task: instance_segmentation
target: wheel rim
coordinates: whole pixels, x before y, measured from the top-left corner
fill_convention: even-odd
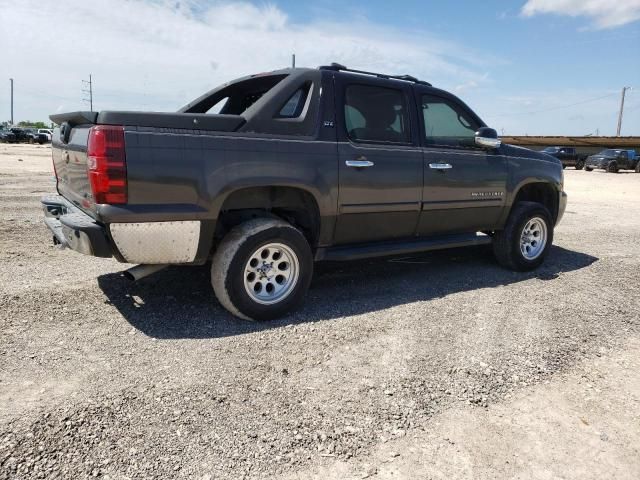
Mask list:
[[[293,290],[297,283],[300,269],[298,257],[290,247],[280,243],[268,243],[255,250],[246,263],[244,271],[244,282],[245,290],[252,300],[263,305],[278,303],[288,296]]]
[[[533,260],[540,256],[546,246],[547,238],[547,227],[545,221],[539,217],[534,217],[528,221],[522,231],[520,242],[520,247],[523,257],[528,260]]]

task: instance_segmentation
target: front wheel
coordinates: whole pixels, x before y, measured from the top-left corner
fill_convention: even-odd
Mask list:
[[[589,172],[593,171],[593,168],[586,166],[584,168],[585,171]]]
[[[612,173],[617,173],[618,171],[618,167],[616,162],[614,161],[612,162],[610,162],[607,167],[607,172]]]
[[[585,164],[584,160],[578,160],[575,166],[575,169],[578,170],[582,170]]]
[[[493,250],[499,264],[506,268],[518,271],[527,271],[535,269],[542,264],[549,250],[553,240],[553,224],[550,213],[544,205],[534,202],[519,202],[512,209],[504,229],[496,232],[493,241]]]
[[[283,220],[268,218],[257,218],[234,227],[223,239],[217,249],[213,259],[211,275],[213,289],[220,303],[233,315],[248,320],[271,320],[284,315],[301,304],[310,284],[313,268],[313,260],[310,246],[301,232]]]

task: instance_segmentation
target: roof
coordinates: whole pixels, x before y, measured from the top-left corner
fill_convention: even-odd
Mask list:
[[[425,81],[417,79],[417,78],[407,74],[401,75],[392,75],[361,70],[351,69],[343,65],[334,62],[327,66],[321,66],[317,69],[324,70],[341,71],[366,75],[378,77],[378,78],[399,80],[404,81],[420,84],[428,86],[432,86],[431,84]]]

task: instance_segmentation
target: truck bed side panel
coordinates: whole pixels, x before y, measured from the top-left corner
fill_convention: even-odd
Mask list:
[[[335,141],[317,141],[307,138],[288,138],[231,133],[127,128],[126,133],[129,204],[117,207],[99,206],[99,214],[106,223],[125,217],[136,222],[163,220],[165,215],[187,219],[216,220],[226,197],[234,191],[244,188],[264,186],[286,186],[300,188],[310,193],[316,200],[324,228],[320,233],[320,243],[329,242],[336,212],[338,173]]]

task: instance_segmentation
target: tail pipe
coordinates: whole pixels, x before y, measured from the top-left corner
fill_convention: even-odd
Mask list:
[[[164,269],[169,265],[166,264],[142,264],[133,267],[123,272],[124,276],[128,279],[132,281],[136,281],[140,279]]]

